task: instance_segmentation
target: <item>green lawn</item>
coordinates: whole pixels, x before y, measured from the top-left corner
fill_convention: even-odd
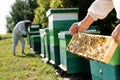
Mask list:
[[[33,56],[28,45],[27,44],[27,39],[25,39],[26,41],[26,45],[25,49],[26,55],[21,54],[21,50],[20,43],[18,43],[18,45],[16,49],[16,53],[17,55],[16,57],[12,55],[11,49],[12,45],[12,43],[11,34],[6,34],[8,35],[0,35],[1,36],[3,40],[0,40],[0,80],[58,80],[58,77],[60,76],[56,76],[54,72],[54,68],[53,66],[43,62],[40,56]]]

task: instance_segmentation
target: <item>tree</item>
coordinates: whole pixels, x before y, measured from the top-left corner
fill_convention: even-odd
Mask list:
[[[24,6],[24,2],[20,0],[16,0],[16,1],[11,8],[12,8],[12,11],[10,12],[11,18],[12,16],[13,21],[15,24],[20,21],[23,20],[24,20],[25,16],[24,17],[25,12],[23,11],[25,11]]]
[[[44,27],[47,27],[48,25],[48,21],[46,16],[46,12],[51,8],[67,8],[78,7],[78,0],[37,0],[37,2],[39,6],[35,11],[35,17],[33,21],[34,24],[41,24],[43,28]]]
[[[35,16],[33,22],[35,24],[41,24],[43,28],[44,27],[47,27],[48,23],[47,25],[48,20],[47,22],[46,12],[50,7],[49,8],[50,2],[50,0],[37,0],[37,2],[39,6],[35,11]]]
[[[24,19],[28,19],[33,22],[34,17],[35,13],[34,12],[37,7],[38,7],[37,0],[28,0],[28,2],[26,2],[26,18]]]
[[[12,28],[16,25],[14,24],[18,24],[16,23],[22,20],[30,20],[32,23],[34,16],[34,11],[37,6],[38,6],[36,0],[23,0],[25,1],[21,0],[16,0],[14,4],[12,5],[11,9],[10,16],[8,16],[6,17],[7,21],[7,26],[6,24],[7,28],[8,29],[14,29]],[[9,32],[10,30],[7,31]],[[11,28],[10,27],[11,24]],[[11,22],[13,23],[10,23]]]
[[[79,0],[51,0],[50,7],[51,8],[69,8],[78,7],[79,5]]]
[[[7,31],[8,33],[12,33],[13,27],[14,29],[14,24],[13,20],[11,16],[8,16],[6,17],[7,21],[7,26],[6,24]]]

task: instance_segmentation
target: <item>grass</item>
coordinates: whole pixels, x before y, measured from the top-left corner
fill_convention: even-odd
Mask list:
[[[54,67],[51,65],[47,64],[43,62],[40,56],[33,56],[28,45],[27,44],[27,39],[25,39],[26,41],[26,45],[25,49],[26,55],[21,54],[21,49],[20,44],[19,42],[16,48],[16,52],[17,56],[16,57],[12,55],[11,49],[12,45],[12,43],[11,34],[7,34],[5,35],[0,35],[2,38],[2,40],[0,40],[0,80],[58,80],[58,77],[60,76],[56,76],[54,72]]]

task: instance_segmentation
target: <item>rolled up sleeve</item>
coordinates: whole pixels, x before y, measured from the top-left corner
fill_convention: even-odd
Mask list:
[[[88,10],[88,13],[94,20],[103,19],[106,17],[113,8],[113,4],[112,0],[97,0],[95,1],[91,4],[91,5]]]

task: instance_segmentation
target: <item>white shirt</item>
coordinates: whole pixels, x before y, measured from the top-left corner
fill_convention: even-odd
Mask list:
[[[13,30],[13,34],[22,35],[24,35],[22,34],[26,35],[25,26],[25,21],[22,21],[18,22]]]
[[[95,1],[94,1],[90,7],[89,6],[88,13],[89,15],[95,19],[93,20],[101,19],[105,18],[112,10],[114,7],[115,9],[117,14],[117,18],[120,19],[120,0],[97,0]]]

